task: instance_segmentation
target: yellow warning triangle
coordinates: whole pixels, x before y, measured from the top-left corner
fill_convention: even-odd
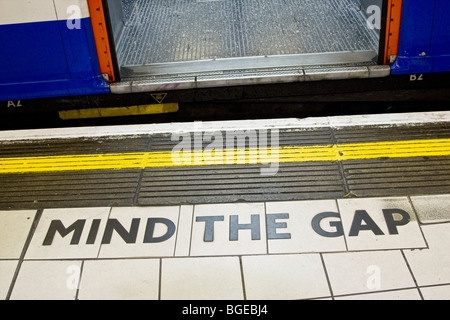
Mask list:
[[[160,104],[164,101],[168,94],[166,93],[158,93],[156,94],[151,94],[152,97]]]

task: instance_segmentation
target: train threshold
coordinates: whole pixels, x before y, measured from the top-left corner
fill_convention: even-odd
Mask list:
[[[450,299],[450,116],[450,112],[433,112],[322,118],[190,123],[55,129],[0,132],[0,297],[4,299],[81,299],[203,300],[388,299]],[[200,311],[187,304],[174,311],[180,314]],[[263,306],[258,311],[265,314],[272,312]],[[218,314],[229,309],[208,310]]]

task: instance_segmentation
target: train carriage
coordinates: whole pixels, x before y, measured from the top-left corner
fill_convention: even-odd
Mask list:
[[[246,87],[257,87],[258,97],[273,98],[280,95],[289,96],[312,88],[306,83],[319,82],[337,92],[346,91],[335,82],[348,80],[348,86],[354,87],[352,80],[386,79],[381,86],[392,87],[395,82],[387,80],[406,75],[409,81],[419,81],[428,75],[446,75],[450,68],[450,2],[444,0],[155,0],[0,0],[0,98],[2,111],[28,105],[29,110],[34,106],[38,109],[53,100],[61,109],[71,109],[75,106],[101,107],[134,103],[133,96],[141,102],[157,104],[219,99],[241,99],[252,95],[244,92]],[[170,112],[178,109],[170,106],[131,112]],[[360,85],[373,86],[373,82],[365,81]]]

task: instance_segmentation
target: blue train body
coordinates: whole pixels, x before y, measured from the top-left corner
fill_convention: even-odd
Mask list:
[[[18,16],[11,19],[11,15],[22,15],[20,6],[26,6],[28,2],[24,0],[0,0],[0,39],[1,46],[0,55],[0,101],[10,100],[102,94],[110,92],[110,85],[101,74],[95,39],[89,14],[84,14],[79,20],[80,28],[67,28],[71,21],[63,14],[60,18],[57,11],[54,17],[38,14],[36,19]],[[396,60],[391,66],[391,74],[395,75],[442,72],[450,72],[450,0],[403,0],[403,6],[398,56]],[[75,3],[87,7],[87,0],[33,0],[32,2],[41,1],[57,8]],[[18,7],[13,13],[5,12],[14,6]],[[33,17],[33,12],[28,12],[29,16]],[[87,8],[81,8],[87,13]]]
[[[28,12],[19,8],[28,4],[21,0],[1,0],[0,9],[6,10],[14,6],[18,9],[13,12],[0,12],[0,100],[8,100],[94,94],[109,93],[109,84],[101,77],[90,17],[80,17],[77,28],[68,29],[67,24],[67,19],[58,19],[56,13],[48,12]],[[30,17],[10,16],[23,13]],[[40,0],[45,9],[47,0]],[[52,0],[48,7],[55,5]],[[41,10],[36,7],[29,10]],[[3,21],[7,18],[11,21]]]
[[[391,66],[392,74],[396,75],[405,74],[419,74],[435,72],[446,72],[450,71],[450,1],[446,0],[405,0],[403,5],[398,57],[395,63]]]

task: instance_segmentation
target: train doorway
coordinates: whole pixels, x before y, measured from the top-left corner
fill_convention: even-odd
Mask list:
[[[380,41],[383,37],[382,23],[383,1],[379,0],[151,0],[105,0],[109,17],[121,81],[144,80],[159,77],[167,78],[188,75],[215,75],[251,73],[256,74],[279,72],[306,66],[342,66],[375,65],[380,61]]]

